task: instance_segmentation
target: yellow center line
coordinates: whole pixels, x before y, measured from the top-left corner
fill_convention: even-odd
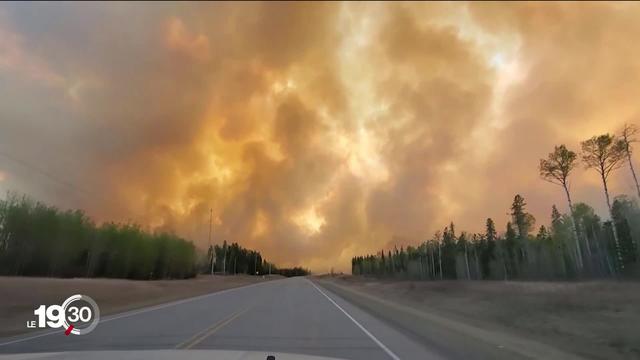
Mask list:
[[[212,335],[222,328],[230,323],[237,318],[251,309],[255,305],[252,305],[244,309],[238,311],[234,313],[228,317],[219,321],[211,326],[196,334],[192,337],[176,346],[176,349],[189,349],[197,345],[203,341],[203,340]]]

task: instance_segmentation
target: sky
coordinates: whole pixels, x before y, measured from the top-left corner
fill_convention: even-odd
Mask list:
[[[640,124],[640,3],[292,3],[68,3],[0,3],[0,190],[23,193],[61,208],[82,208],[97,221],[137,222],[149,230],[173,231],[204,248],[208,245],[210,208],[213,214],[213,243],[232,242],[260,250],[266,258],[283,266],[301,265],[316,271],[349,271],[351,256],[422,242],[453,220],[459,230],[481,232],[488,216],[503,230],[514,195],[522,194],[538,225],[548,224],[552,205],[568,211],[562,188],[539,179],[537,163],[561,143],[578,152],[581,141],[595,135],[618,132],[624,123]],[[590,203],[603,218],[608,218],[599,174],[580,166],[570,178],[573,201]],[[625,166],[612,175],[610,193],[635,195],[631,174]]]

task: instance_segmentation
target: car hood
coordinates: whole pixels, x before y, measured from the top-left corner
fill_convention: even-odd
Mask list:
[[[0,355],[0,360],[25,360],[29,359],[46,360],[111,360],[115,359],[132,360],[173,360],[177,359],[194,360],[265,360],[268,355],[273,355],[276,360],[340,360],[342,359],[325,357],[286,353],[243,351],[217,350],[144,350],[142,351],[88,351],[68,352],[46,353],[34,353],[22,354]]]

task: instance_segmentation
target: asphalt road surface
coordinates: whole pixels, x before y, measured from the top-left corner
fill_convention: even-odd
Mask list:
[[[406,359],[441,359],[436,353],[431,351],[419,342],[365,312],[328,290],[304,278],[291,278],[260,283],[106,317],[102,318],[97,328],[89,334],[81,336],[65,336],[62,330],[28,334],[12,338],[0,339],[0,353],[19,353],[102,350],[203,349],[243,350],[302,354],[359,360]]]

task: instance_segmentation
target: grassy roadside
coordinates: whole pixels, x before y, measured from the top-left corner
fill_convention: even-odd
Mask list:
[[[468,348],[474,344],[465,344],[469,338],[468,328],[460,330],[456,325],[467,326],[492,332],[488,340],[492,342],[495,335],[508,334],[516,339],[527,339],[588,358],[611,359],[639,359],[640,333],[639,329],[640,309],[636,305],[640,295],[640,283],[599,282],[582,283],[506,282],[425,282],[382,280],[353,277],[317,279],[322,285],[375,314],[417,335],[423,340],[448,349]],[[438,322],[443,319],[451,321],[454,325]],[[500,342],[510,341],[515,339],[504,338]],[[471,357],[479,358],[476,353]]]
[[[85,294],[90,296],[98,303],[102,316],[107,315],[209,293],[231,288],[282,278],[281,276],[260,277],[243,275],[234,276],[199,276],[193,279],[179,280],[138,281],[134,280],[85,278],[64,279],[56,278],[0,277],[0,337],[6,337],[32,331],[25,326],[26,321],[33,319],[33,310],[42,304],[60,304],[68,297],[74,294]]]

